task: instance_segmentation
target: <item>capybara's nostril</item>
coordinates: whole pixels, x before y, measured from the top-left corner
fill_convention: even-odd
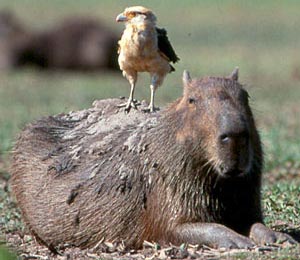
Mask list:
[[[220,142],[223,144],[228,144],[230,142],[231,138],[226,134],[222,134],[220,137]]]
[[[243,146],[247,145],[247,141],[249,137],[246,131],[243,131],[239,133],[225,133],[220,135],[219,138],[219,142],[222,144],[220,145],[229,146],[237,145],[241,148]]]
[[[224,133],[226,134],[221,134],[219,138],[220,144],[224,147],[232,147],[237,145],[239,137],[238,135],[230,133]]]

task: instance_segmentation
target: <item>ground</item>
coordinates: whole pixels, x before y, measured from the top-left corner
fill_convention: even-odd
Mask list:
[[[125,3],[121,0],[111,1],[79,0],[75,2],[68,0],[56,0],[50,1],[28,0],[26,5],[19,0],[2,0],[0,4],[0,8],[11,8],[29,26],[38,29],[52,25],[60,18],[73,14],[86,14],[101,17],[113,29],[119,32],[123,29],[120,24],[115,24],[115,16],[127,6],[135,4],[142,4],[153,9],[158,18],[158,25],[167,28],[170,40],[181,60],[176,66],[176,71],[166,77],[164,84],[157,92],[157,105],[165,105],[181,95],[181,77],[184,69],[188,69],[193,77],[201,77],[205,75],[228,75],[236,65],[240,67],[240,81],[244,84],[251,97],[250,101],[263,142],[265,161],[263,184],[263,205],[266,224],[274,229],[288,232],[299,239],[300,221],[299,217],[300,169],[300,105],[300,58],[299,54],[300,38],[299,2],[294,0],[280,1],[236,1],[156,0]],[[20,258],[29,259],[115,259],[121,256],[125,259],[149,257],[172,258],[172,254],[180,258],[188,256],[192,259],[191,251],[199,259],[233,259],[227,254],[234,254],[236,259],[299,259],[300,247],[288,248],[258,248],[251,252],[243,251],[223,252],[205,248],[175,248],[161,249],[156,245],[147,244],[144,251],[124,253],[119,247],[116,253],[108,253],[115,250],[113,245],[100,245],[96,248],[85,251],[73,249],[55,256],[44,247],[38,246],[33,238],[29,236],[21,221],[20,214],[10,192],[8,181],[9,177],[10,154],[16,137],[26,123],[43,116],[90,107],[93,100],[103,98],[125,96],[129,94],[129,84],[118,72],[114,73],[101,72],[97,73],[47,72],[37,70],[33,68],[27,68],[16,71],[1,72],[0,79],[0,226],[4,245],[9,246]],[[138,79],[136,97],[140,99],[148,99],[150,95],[148,75],[143,75]],[[2,252],[0,248],[0,260],[5,259]],[[99,256],[99,252],[106,252]]]

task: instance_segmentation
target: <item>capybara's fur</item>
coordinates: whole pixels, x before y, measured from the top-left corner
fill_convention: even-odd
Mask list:
[[[96,101],[93,107],[87,110],[45,118],[27,126],[21,134],[14,149],[12,172],[12,186],[26,222],[32,232],[44,243],[52,248],[66,244],[84,248],[92,246],[103,240],[114,242],[122,241],[129,247],[141,247],[144,240],[178,244],[185,242],[214,246],[237,247],[247,247],[253,245],[248,237],[252,225],[257,222],[262,223],[260,199],[261,171],[263,158],[260,140],[248,102],[248,95],[236,79],[236,75],[227,78],[209,77],[191,80],[187,72],[184,76],[184,91],[183,96],[160,112],[148,114],[136,110],[127,115],[116,106],[122,102],[117,99]]]

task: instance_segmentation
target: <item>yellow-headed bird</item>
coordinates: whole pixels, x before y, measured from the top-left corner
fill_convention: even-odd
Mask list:
[[[151,76],[151,83],[150,87],[151,91],[151,97],[148,111],[152,112],[155,111],[154,100],[155,90],[162,84],[166,74],[175,70],[170,62],[176,63],[179,59],[171,45],[168,39],[166,30],[157,28],[156,25],[156,17],[151,10],[141,6],[133,6],[125,9],[123,13],[119,14],[116,19],[117,22],[126,22],[126,27],[119,42],[119,56],[118,60],[120,68],[123,72],[123,76],[127,78],[131,86],[130,95],[128,101],[125,105],[125,111],[129,112],[132,107],[137,108],[133,99],[135,86],[138,72],[149,72]]]

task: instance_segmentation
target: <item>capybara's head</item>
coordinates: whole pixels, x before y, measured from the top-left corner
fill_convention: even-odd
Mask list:
[[[218,77],[206,77],[202,79],[192,79],[187,71],[184,72],[183,77],[184,92],[182,97],[176,108],[177,113],[182,116],[181,124],[183,125],[177,133],[177,141],[183,144],[189,145],[191,156],[201,158],[202,164],[208,166],[210,170],[217,172],[218,176],[227,177],[235,177],[244,176],[250,173],[255,160],[262,157],[259,137],[256,130],[251,110],[248,101],[249,96],[247,92],[238,81],[238,69],[236,68],[230,76],[222,78]]]

